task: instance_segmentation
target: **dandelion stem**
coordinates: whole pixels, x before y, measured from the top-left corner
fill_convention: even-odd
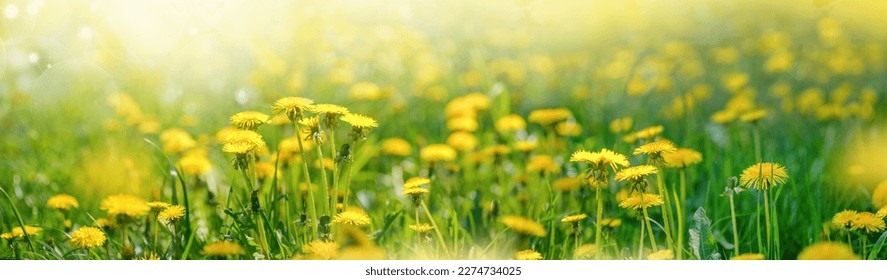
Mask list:
[[[323,213],[329,216],[333,216],[330,209],[335,209],[330,207],[330,191],[328,179],[326,173],[323,155],[321,145],[316,145],[316,149],[319,163],[320,163],[320,171],[322,179],[323,185],[322,197],[321,199],[323,203],[322,208]]]
[[[740,254],[739,243],[739,238],[735,208],[734,200],[733,197],[732,193],[728,195],[730,205],[732,225],[733,231],[734,251],[734,255],[738,255]]]
[[[767,252],[768,258],[771,254],[771,237],[772,239],[771,230],[771,218],[770,214],[769,195],[769,190],[765,189],[764,192],[764,200],[766,231]]]
[[[671,224],[671,201],[670,196],[665,186],[664,181],[662,177],[662,172],[656,174],[657,185],[659,192],[663,197],[664,203],[662,207],[663,211],[663,222],[665,230],[667,245],[669,249],[675,249],[674,242],[672,239],[672,233],[673,227]]]
[[[333,172],[333,179],[332,177],[333,185],[333,190],[331,200],[331,204],[332,214],[336,214],[338,212],[337,208],[339,191],[339,173],[340,163],[336,162],[337,154],[335,136],[335,132],[333,129],[329,129],[328,133],[331,150],[331,157],[334,161]]]
[[[309,227],[312,238],[317,238],[317,225],[318,219],[316,205],[314,196],[314,192],[312,187],[311,182],[307,160],[303,144],[300,133],[301,129],[298,121],[294,121],[295,129],[295,136],[297,139],[297,141],[302,158],[303,171],[307,185],[308,201],[308,211],[311,218],[310,225]]]
[[[600,186],[595,188],[595,193],[597,206],[595,228],[595,246],[601,246],[602,226],[601,222],[603,215],[603,198],[601,193],[601,189],[604,186]],[[607,186],[609,185],[609,181],[608,183],[603,185]],[[598,256],[601,254],[595,254]]]
[[[422,207],[433,228],[438,239],[439,245],[443,248],[446,255],[449,256],[450,254],[442,234],[440,230],[430,212],[428,208],[426,203],[422,200],[421,205]]]

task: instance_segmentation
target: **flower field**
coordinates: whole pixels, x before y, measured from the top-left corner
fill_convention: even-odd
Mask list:
[[[887,127],[885,123],[887,79],[887,3],[876,1],[607,1],[380,1],[121,1],[117,2],[0,0],[0,259],[57,260],[281,260],[473,259],[562,260],[734,260],[887,259]]]

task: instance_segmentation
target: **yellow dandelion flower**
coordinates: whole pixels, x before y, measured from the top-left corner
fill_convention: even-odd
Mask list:
[[[109,196],[100,202],[100,209],[106,211],[109,216],[120,219],[121,218],[126,218],[133,219],[147,215],[150,209],[151,209],[147,202],[136,196],[121,194]]]
[[[617,181],[638,181],[650,175],[658,173],[658,168],[654,166],[650,165],[641,165],[637,166],[629,167],[618,171],[615,177]]]
[[[565,108],[556,108],[554,109],[542,109],[531,111],[528,117],[528,122],[534,123],[545,126],[550,126],[573,117],[572,112]]]
[[[692,149],[684,148],[680,148],[671,153],[667,153],[662,155],[664,160],[667,167],[678,168],[684,168],[688,166],[696,164],[702,161],[702,154]]]
[[[281,178],[280,170],[271,162],[265,161],[261,161],[256,163],[254,167],[255,169],[257,179],[262,180],[267,180],[273,178],[273,177],[277,171],[276,177]]]
[[[582,179],[578,177],[569,177],[567,178],[563,178],[559,179],[552,183],[552,187],[556,190],[566,192],[578,190],[581,186]]]
[[[526,127],[526,123],[520,115],[512,114],[510,115],[504,116],[497,120],[495,124],[495,128],[498,132],[502,133],[506,133],[524,130]]]
[[[204,246],[201,252],[202,255],[214,257],[226,257],[231,256],[242,255],[246,254],[245,249],[240,245],[236,243],[228,241],[215,241]]]
[[[184,206],[178,205],[173,205],[168,207],[159,213],[157,217],[158,221],[165,224],[169,224],[178,220],[182,218],[185,214],[186,210]]]
[[[98,228],[94,227],[85,226],[79,228],[71,234],[70,241],[71,245],[77,248],[86,249],[102,246],[106,242],[107,238],[104,232]]]
[[[419,224],[409,225],[409,228],[416,232],[420,234],[426,234],[430,232],[430,231],[434,229],[434,227],[428,224],[421,223],[423,224]]]
[[[360,226],[369,225],[371,222],[370,217],[364,211],[360,210],[348,210],[338,214],[334,217],[332,222],[339,224],[344,224],[356,226]]]
[[[313,107],[313,100],[305,98],[299,97],[283,97],[285,98],[278,99],[273,106],[272,109],[274,113],[285,113],[291,121],[295,121],[301,119],[305,111],[310,111]]]
[[[879,208],[884,207],[887,203],[887,179],[878,184],[873,191],[872,196],[872,203],[875,208]]]
[[[870,212],[862,212],[857,214],[856,218],[850,222],[850,229],[853,230],[865,231],[867,233],[880,232],[887,228],[883,219]]]
[[[616,119],[610,122],[609,127],[611,132],[614,133],[621,133],[630,131],[633,125],[633,119],[630,117],[624,117],[626,118],[622,118]]]
[[[420,187],[424,185],[427,185],[431,183],[431,180],[427,178],[423,177],[414,177],[409,179],[404,183],[403,187],[404,189]]]
[[[763,109],[757,109],[742,114],[739,118],[741,122],[755,122],[762,119],[767,116],[769,112],[767,110]]]
[[[677,148],[669,141],[663,140],[656,141],[644,144],[634,150],[633,153],[635,155],[643,154],[650,155],[659,155],[676,152]]]
[[[429,191],[429,190],[424,188],[419,187],[415,187],[411,188],[404,188],[401,195],[408,196],[415,198],[419,198],[424,195],[430,192]]]
[[[575,215],[572,215],[564,217],[561,221],[561,222],[568,223],[577,223],[587,218],[587,215],[585,214],[579,214]]]
[[[504,145],[494,145],[483,150],[482,153],[489,156],[501,156],[509,154],[511,150],[508,146]]]
[[[533,155],[529,160],[526,167],[526,171],[532,173],[538,172],[549,173],[561,173],[561,168],[555,161],[551,156],[545,155]]]
[[[508,228],[518,233],[518,234],[532,236],[543,237],[547,235],[547,233],[543,226],[537,222],[527,218],[519,216],[511,215],[507,215],[500,218],[500,222]]]
[[[764,260],[765,256],[763,254],[757,253],[745,253],[731,257],[730,261],[731,260]]]
[[[555,130],[559,136],[577,136],[581,134],[583,128],[579,124],[575,122],[570,121],[568,122],[564,122],[557,124]]]
[[[490,99],[487,95],[478,92],[474,92],[461,97],[462,101],[474,110],[477,111],[484,110],[489,108],[491,103]]]
[[[233,132],[224,139],[222,148],[223,152],[238,155],[239,156],[257,152],[266,146],[266,145],[261,135],[253,131],[245,130],[237,130],[239,131]]]
[[[289,117],[284,114],[277,114],[269,120],[268,124],[269,123],[276,126],[292,125],[292,121],[289,118]]]
[[[462,151],[469,151],[474,149],[478,145],[478,141],[476,137],[472,134],[468,132],[462,131],[456,131],[448,136],[447,140],[447,144],[457,150]]]
[[[887,205],[885,205],[878,210],[875,215],[880,218],[885,219],[883,218],[887,218]]]
[[[515,259],[518,260],[541,260],[544,258],[543,257],[539,252],[529,249],[525,250],[519,251],[515,254]]]
[[[381,88],[377,85],[373,83],[369,82],[360,82],[353,85],[349,90],[349,98],[356,100],[366,100],[366,101],[382,99],[383,97],[383,92]]]
[[[423,161],[430,162],[451,161],[455,160],[457,155],[456,150],[451,147],[447,145],[441,144],[434,144],[422,148],[420,152],[420,157]]]
[[[100,218],[95,220],[95,225],[102,228],[115,228],[117,227],[117,223],[115,221],[105,218]]]
[[[230,117],[230,123],[231,125],[240,129],[254,131],[261,125],[269,122],[270,119],[268,115],[260,112],[250,111],[243,112],[237,113]]]
[[[614,228],[619,226],[622,224],[622,220],[618,218],[602,218],[600,222],[602,225],[607,227]]]
[[[577,248],[576,249],[573,254],[573,258],[577,260],[586,260],[593,259],[597,253],[598,249],[594,244],[584,244]]]
[[[382,141],[382,153],[386,155],[401,156],[409,156],[412,152],[412,147],[409,142],[401,138],[392,138]]]
[[[165,202],[157,201],[153,201],[151,202],[147,202],[147,204],[153,212],[159,212],[171,206],[171,204]]]
[[[304,245],[303,246],[303,251],[309,254],[313,258],[325,260],[329,260],[334,258],[337,254],[338,249],[340,247],[338,243],[331,241],[324,241],[316,240]]]
[[[71,208],[78,208],[79,206],[78,201],[73,196],[66,194],[58,194],[49,198],[46,203],[46,207],[51,209],[62,210],[68,210]]]
[[[525,152],[525,153],[530,152],[538,148],[538,142],[534,141],[519,141],[515,143],[515,147],[518,151]]]
[[[666,249],[664,250],[660,250],[656,252],[649,254],[647,257],[648,260],[673,260],[674,258],[674,252],[670,249]]]
[[[852,221],[856,219],[858,212],[854,210],[844,210],[834,215],[831,221],[832,225],[837,228],[843,228],[848,229]]]
[[[635,209],[648,208],[652,206],[658,206],[663,204],[664,202],[661,195],[655,194],[644,193],[643,195],[637,194],[632,195],[619,203],[620,207],[628,209]]]
[[[447,128],[451,131],[460,131],[473,132],[477,130],[479,125],[476,119],[472,117],[456,117],[458,118],[449,119],[447,122]]]
[[[586,162],[591,164],[600,169],[609,166],[614,170],[619,166],[628,166],[629,162],[625,156],[605,148],[597,152],[592,152],[581,150],[575,152],[571,155],[570,162]]]
[[[7,240],[19,237],[23,237],[26,232],[28,236],[33,236],[37,234],[42,231],[42,228],[33,226],[29,226],[25,225],[23,232],[22,227],[18,226],[13,227],[10,232],[2,234],[2,238]]]
[[[765,163],[759,163],[746,168],[742,173],[740,177],[740,184],[747,188],[764,189],[768,189],[777,185],[785,183],[788,177],[786,169],[777,163],[771,163],[767,162]]]
[[[342,116],[341,120],[349,123],[352,127],[357,128],[373,128],[378,127],[378,122],[374,119],[363,115],[357,114],[349,113]]]
[[[178,128],[171,128],[173,129],[168,129],[162,132],[159,137],[164,153],[169,154],[176,154],[181,153],[195,146],[196,142],[189,133],[182,129]]]
[[[349,110],[345,107],[333,104],[317,104],[310,110],[318,114],[330,116],[344,115],[349,113]]]
[[[846,244],[837,242],[823,241],[811,245],[803,249],[798,256],[798,260],[858,260],[861,258],[854,253],[851,247]]]
[[[713,113],[711,117],[712,122],[720,124],[727,124],[736,120],[738,116],[736,112],[732,110],[724,110]]]
[[[140,260],[161,260],[160,256],[157,253],[153,252],[147,252],[142,255],[142,256],[137,259]]]
[[[634,134],[637,138],[642,139],[648,139],[656,137],[664,131],[664,127],[662,126],[650,126],[637,131]]]
[[[206,174],[210,172],[212,168],[212,163],[206,155],[197,155],[187,154],[181,158],[177,161],[177,165],[179,166],[183,173],[193,176],[198,176]]]

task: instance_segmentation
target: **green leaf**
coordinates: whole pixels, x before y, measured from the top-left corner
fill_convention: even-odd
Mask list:
[[[689,242],[692,250],[697,259],[704,260],[720,260],[721,258],[720,253],[718,252],[714,237],[711,230],[711,222],[703,208],[699,207],[693,215],[693,226],[689,231]]]

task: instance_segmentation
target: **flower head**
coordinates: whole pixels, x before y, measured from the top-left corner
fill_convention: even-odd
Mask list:
[[[71,208],[78,208],[79,206],[78,201],[73,196],[66,194],[58,194],[49,198],[46,203],[46,207],[52,209],[63,210],[68,210]]]
[[[559,122],[567,120],[573,116],[572,112],[565,108],[556,108],[554,109],[542,109],[531,111],[528,117],[529,122],[539,124],[545,126],[553,126]]]
[[[658,173],[659,169],[654,166],[650,165],[640,165],[626,168],[621,170],[617,173],[615,177],[617,181],[638,181],[643,179],[647,176]]]
[[[338,249],[340,247],[338,243],[331,241],[326,241],[316,240],[304,245],[303,246],[303,251],[309,254],[312,258],[316,259],[327,260],[333,259],[337,254]]]
[[[504,116],[497,120],[495,124],[495,128],[498,132],[502,133],[506,133],[518,131],[526,129],[526,123],[520,115],[512,114],[510,115]]]
[[[575,215],[572,215],[564,217],[561,221],[561,222],[568,223],[577,223],[587,218],[587,215],[585,214],[579,214]]]
[[[212,164],[208,157],[204,154],[194,153],[189,152],[179,159],[177,163],[178,165],[184,173],[193,176],[198,176],[206,174],[210,172],[212,168]]]
[[[588,259],[592,259],[597,254],[598,248],[593,244],[585,244],[581,246],[580,246],[575,250],[573,254],[573,258],[579,260]]]
[[[551,156],[545,155],[533,155],[529,160],[526,167],[526,171],[533,173],[539,172],[546,173],[561,173],[561,168],[555,161]]]
[[[422,148],[420,152],[420,157],[423,161],[430,162],[451,161],[455,160],[457,154],[455,150],[451,147],[447,145],[441,144],[434,144]]]
[[[409,179],[404,183],[403,188],[406,189],[420,187],[431,183],[431,180],[427,178],[423,177],[414,177]]]
[[[357,114],[349,113],[342,116],[341,120],[349,123],[352,127],[363,128],[374,128],[378,127],[378,122],[374,119],[363,115]]]
[[[474,149],[478,145],[478,141],[476,137],[472,134],[468,132],[462,131],[456,131],[449,135],[446,142],[450,146],[460,151],[469,151]]]
[[[161,211],[171,206],[169,203],[158,201],[154,201],[150,202],[147,202],[147,204],[151,209],[151,211],[159,213]]]
[[[254,153],[265,147],[265,143],[261,135],[253,131],[245,130],[237,130],[239,131],[233,132],[224,139],[222,148],[223,152],[242,156],[250,153]]]
[[[230,121],[231,125],[240,129],[254,131],[261,125],[269,122],[270,119],[268,115],[263,113],[252,111],[246,111],[244,112],[237,113],[230,117]]]
[[[742,173],[740,177],[740,184],[747,188],[763,189],[765,190],[780,184],[784,184],[788,177],[788,175],[785,168],[777,163],[771,163],[768,162],[764,163],[759,163],[746,168]]]
[[[887,228],[883,219],[870,212],[862,212],[857,214],[855,219],[850,222],[850,230],[856,230],[863,231],[867,233],[880,232]]]
[[[477,121],[474,117],[470,117],[462,116],[463,117],[452,118],[447,121],[447,128],[452,131],[457,131],[472,132],[477,130],[479,125]]]
[[[688,166],[696,164],[702,161],[702,154],[692,149],[683,148],[679,148],[672,153],[662,154],[663,158],[667,167],[678,168],[684,168]]]
[[[356,210],[347,210],[338,214],[334,217],[332,223],[343,224],[357,226],[369,225],[371,221],[368,215],[364,211]]]
[[[673,260],[674,258],[674,252],[670,249],[666,249],[664,250],[660,250],[649,255],[647,257],[648,260]]]
[[[616,119],[610,122],[609,127],[611,132],[614,133],[621,133],[629,131],[632,128],[633,124],[633,119],[630,117],[624,117],[626,118],[622,118]]]
[[[146,201],[136,196],[121,194],[109,196],[100,202],[100,209],[106,211],[108,215],[119,220],[128,220],[138,218],[147,215],[150,209],[150,208]]]
[[[409,142],[401,138],[390,138],[382,142],[382,153],[386,155],[403,156],[409,156],[412,152],[412,147]]]
[[[762,119],[768,115],[768,111],[764,109],[757,109],[742,114],[739,118],[741,122],[749,122],[749,123],[758,121],[758,120]]]
[[[846,244],[837,242],[824,241],[824,242],[815,243],[803,249],[798,256],[798,260],[857,260],[861,258],[854,253],[851,247]]]
[[[844,210],[834,215],[831,222],[834,227],[838,228],[849,229],[851,222],[858,216],[858,212],[854,210]]]
[[[674,152],[677,150],[674,145],[670,141],[664,140],[660,140],[648,143],[647,143],[640,146],[633,151],[634,155],[644,154],[654,156],[660,156],[665,154]]]
[[[168,207],[159,213],[157,217],[158,221],[165,224],[169,224],[178,220],[184,216],[186,210],[184,206],[178,205],[173,205]]]
[[[313,100],[305,98],[299,97],[284,97],[276,101],[272,108],[274,113],[285,113],[289,117],[291,121],[296,121],[302,118],[305,111],[310,111],[313,107]]]
[[[22,227],[18,226],[13,227],[10,232],[6,233],[0,234],[0,238],[8,240],[19,237],[23,237],[26,232],[28,236],[32,236],[38,234],[43,228],[32,226],[24,226],[24,230],[23,232]]]
[[[511,215],[507,215],[500,218],[500,222],[510,229],[518,233],[518,234],[532,236],[543,237],[547,235],[547,233],[543,226],[537,222],[524,217]]]
[[[664,202],[661,195],[655,194],[644,193],[642,194],[635,194],[620,202],[619,205],[620,207],[628,209],[635,209],[648,208],[652,206],[658,206],[663,204]]]
[[[428,224],[421,223],[423,224],[419,224],[409,225],[409,228],[415,231],[420,234],[426,234],[430,232],[434,227]]]
[[[104,232],[99,229],[95,227],[84,226],[79,228],[71,234],[70,241],[71,245],[77,248],[86,249],[102,246],[106,242],[107,238]]]
[[[200,254],[207,256],[220,257],[226,257],[231,256],[242,255],[246,253],[245,249],[240,245],[236,243],[228,241],[215,241],[204,246]]]
[[[173,129],[168,129],[162,132],[159,137],[164,153],[169,154],[178,154],[183,152],[195,146],[196,142],[189,133],[182,129],[178,128],[171,128]]]
[[[542,260],[543,256],[538,252],[531,249],[527,249],[527,250],[518,251],[515,255],[515,259],[518,260]]]
[[[887,180],[881,182],[877,185],[872,193],[872,203],[875,208],[879,208],[887,206]]]
[[[602,169],[608,166],[614,170],[619,166],[625,167],[629,165],[629,162],[625,156],[605,148],[597,152],[591,152],[583,150],[577,151],[573,153],[570,159],[571,162],[586,162],[592,164],[597,169]]]

